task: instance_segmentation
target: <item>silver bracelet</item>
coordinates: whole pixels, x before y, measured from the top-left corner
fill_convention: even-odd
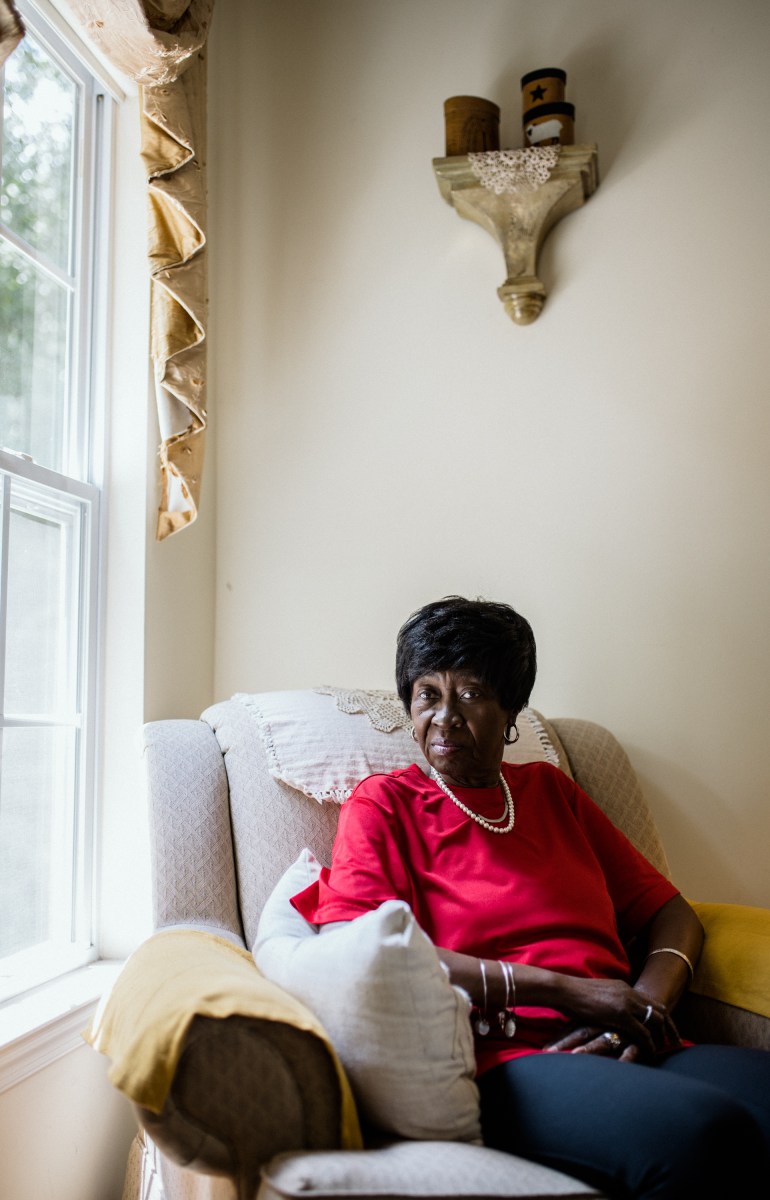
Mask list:
[[[689,982],[692,983],[694,978],[694,968],[692,963],[688,956],[682,951],[673,947],[660,947],[650,951],[647,956],[647,960],[655,954],[666,953],[673,954],[682,959],[688,968],[689,976]]]
[[[483,990],[483,1006],[475,1022],[475,1028],[477,1035],[483,1037],[488,1035],[490,1027],[487,1017],[487,985],[485,964],[483,960],[479,958],[480,971]]]
[[[505,1002],[504,1009],[497,1014],[501,1030],[507,1038],[513,1038],[516,1030],[516,1023],[513,1013],[516,1001],[515,983],[512,964],[498,959],[505,985]]]

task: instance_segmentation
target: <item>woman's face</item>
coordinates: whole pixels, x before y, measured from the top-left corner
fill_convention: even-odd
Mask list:
[[[418,743],[429,764],[436,769],[450,786],[467,787],[484,787],[497,785],[503,753],[505,729],[517,714],[504,710],[492,690],[469,668],[434,672],[420,676],[413,683],[410,711]]]

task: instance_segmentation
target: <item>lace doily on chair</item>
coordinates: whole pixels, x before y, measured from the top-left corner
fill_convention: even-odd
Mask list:
[[[484,187],[498,194],[535,190],[547,181],[559,158],[561,146],[531,147],[520,149],[469,153],[468,158],[471,169]]]
[[[391,733],[398,729],[410,728],[411,722],[396,692],[376,690],[350,690],[328,686],[313,688],[316,693],[334,697],[338,710],[348,714],[365,714],[374,728],[383,733]]]

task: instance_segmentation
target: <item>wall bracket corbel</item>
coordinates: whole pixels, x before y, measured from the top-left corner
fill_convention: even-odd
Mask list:
[[[595,144],[561,146],[560,156],[547,181],[531,191],[497,194],[482,186],[470,166],[467,155],[433,159],[433,165],[441,195],[464,218],[475,222],[488,231],[501,245],[506,262],[507,278],[497,293],[514,323],[525,325],[535,320],[541,311],[546,297],[546,290],[537,275],[537,260],[540,249],[548,233],[561,218],[581,207],[598,187],[598,150]]]

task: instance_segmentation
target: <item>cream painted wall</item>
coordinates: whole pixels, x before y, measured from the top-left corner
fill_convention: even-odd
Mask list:
[[[765,153],[770,12],[763,0],[725,6],[718,0],[547,0],[322,0],[220,0],[211,45],[212,342],[218,435],[216,693],[333,683],[390,686],[395,629],[411,609],[454,591],[509,600],[529,616],[539,639],[541,669],[534,701],[547,715],[580,715],[609,725],[628,748],[661,825],[679,885],[694,898],[770,903],[768,774],[765,725],[770,706],[768,466],[770,343],[766,335],[768,157]],[[587,206],[552,232],[540,263],[550,298],[538,323],[523,329],[509,323],[495,294],[504,277],[502,255],[490,237],[441,203],[430,161],[443,153],[443,99],[462,92],[493,98],[504,108],[503,145],[519,145],[519,77],[527,70],[558,63],[567,69],[579,140],[598,142],[602,184]]]
[[[108,1061],[84,1045],[0,1095],[0,1160],[2,1164],[2,1184],[0,1192],[5,1200],[120,1200],[128,1150],[137,1126],[130,1103],[107,1082]]]

